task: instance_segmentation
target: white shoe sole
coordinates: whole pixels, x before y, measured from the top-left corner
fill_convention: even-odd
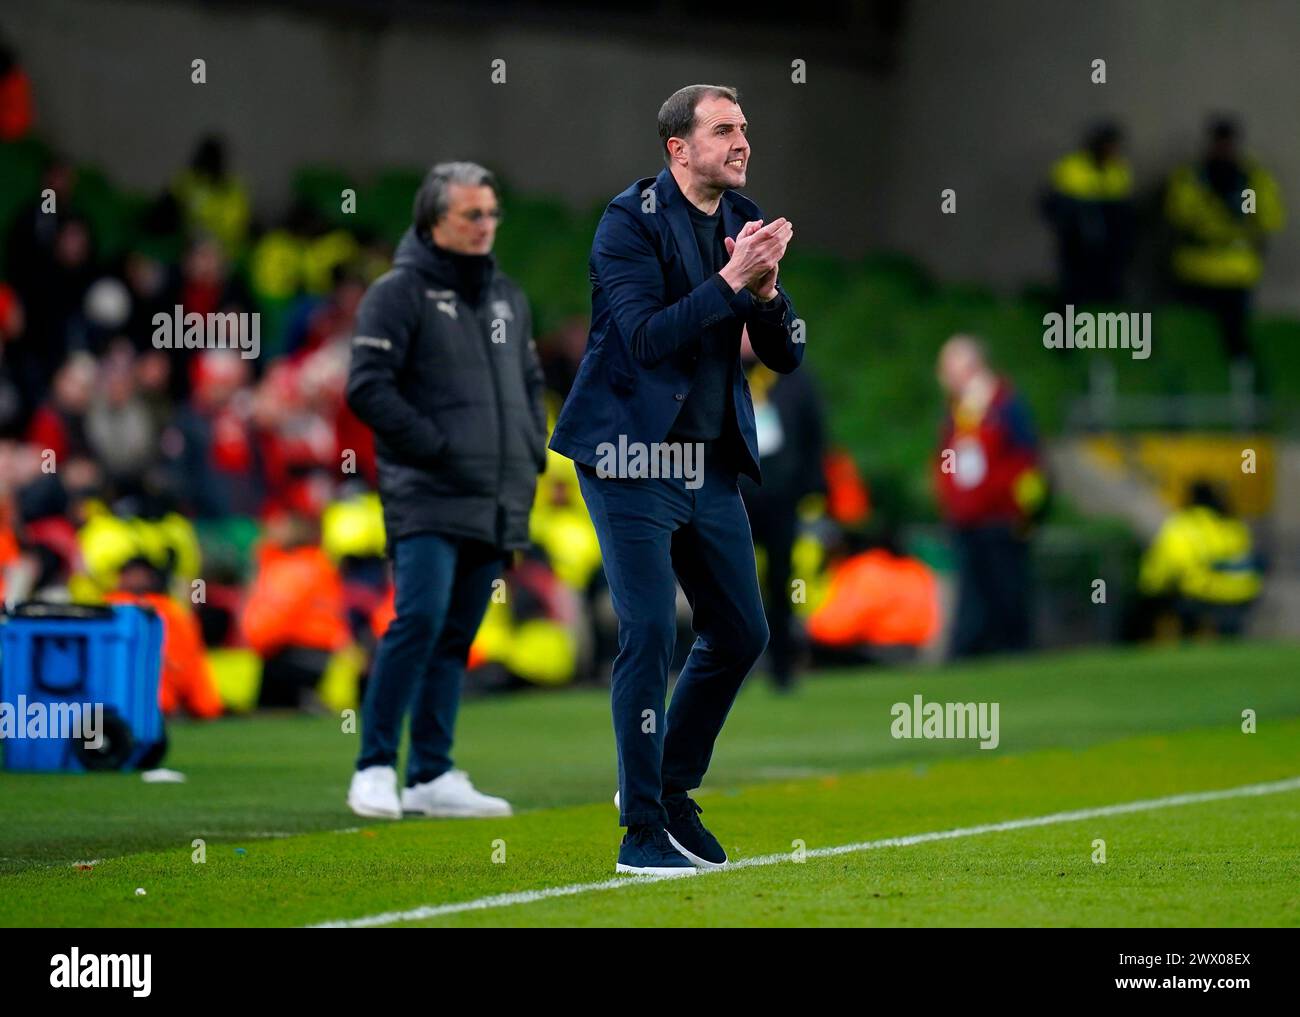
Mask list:
[[[668,876],[689,876],[697,874],[698,869],[692,868],[666,867],[637,867],[621,863],[616,863],[616,874]]]
[[[420,815],[431,818],[501,818],[513,816],[512,810],[508,807],[503,811],[499,809],[439,809],[429,810],[402,804],[403,812],[407,814]]]
[[[695,855],[680,844],[671,834],[665,831],[672,846],[698,869],[716,869],[725,868],[728,864],[726,860],[720,863],[712,862]]]
[[[399,820],[403,817],[400,809],[396,812],[367,805],[359,805],[349,797],[346,804],[354,814],[367,818],[375,818]]]

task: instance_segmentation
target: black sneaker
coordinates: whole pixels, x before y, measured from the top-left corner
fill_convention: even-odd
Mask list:
[[[669,841],[694,866],[707,869],[724,867],[727,862],[726,853],[718,841],[704,826],[698,817],[703,809],[688,796],[684,795],[665,798],[663,803],[669,817],[666,833]]]
[[[656,826],[638,825],[629,827],[622,841],[616,866],[616,873],[625,873],[641,875],[665,875],[670,876],[695,874],[695,867],[670,842],[665,830]]]

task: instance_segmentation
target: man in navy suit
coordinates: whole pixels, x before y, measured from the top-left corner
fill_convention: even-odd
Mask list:
[[[778,267],[793,231],[784,217],[766,224],[757,206],[732,188],[744,186],[750,153],[747,126],[734,88],[696,84],[679,90],[663,104],[657,120],[666,166],[656,177],[640,179],[610,202],[596,230],[590,260],[592,320],[586,352],[549,444],[576,462],[580,487],[597,532],[619,627],[619,650],[612,669],[612,711],[618,753],[620,825],[627,827],[615,871],[643,874],[679,874],[726,864],[726,853],[697,817],[701,811],[688,795],[701,784],[722,726],[742,682],[767,645],[769,635],[758,585],[751,532],[737,483],[742,472],[760,482],[754,413],[738,350],[743,327],[759,359],[778,373],[791,373],[803,359],[803,327],[778,280]],[[663,715],[675,635],[676,585],[679,581],[691,606],[696,640],[680,674],[667,715]]]

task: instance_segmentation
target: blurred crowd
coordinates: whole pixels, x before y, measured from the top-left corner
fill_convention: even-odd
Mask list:
[[[393,612],[371,437],[343,401],[355,313],[368,284],[388,268],[393,249],[383,236],[331,225],[302,200],[276,222],[259,222],[220,137],[203,137],[163,191],[138,208],[126,251],[107,258],[81,201],[78,169],[58,155],[46,159],[38,189],[5,221],[0,297],[0,596],[9,604],[29,599],[149,603],[165,617],[163,705],[205,717],[260,705],[332,709],[356,705],[371,653]],[[932,642],[940,627],[938,586],[930,567],[901,553],[886,526],[871,542],[857,536],[873,508],[851,458],[824,443],[816,393],[801,374],[781,378],[747,362],[770,483],[745,491],[773,618],[768,667],[783,688],[810,644],[829,654],[868,646],[916,649]],[[598,546],[569,461],[551,452],[530,522],[533,547],[508,573],[509,597],[494,599],[471,655],[471,674],[486,687],[561,683],[595,675],[615,649],[614,622],[603,589]],[[1191,294],[1214,308],[1233,357],[1249,358],[1243,322],[1267,234],[1279,228],[1282,213],[1271,178],[1237,151],[1237,126],[1217,121],[1204,159],[1172,180],[1167,215],[1179,234],[1174,263]],[[1046,209],[1060,242],[1062,297],[1082,302],[1122,299],[1133,235],[1132,184],[1117,129],[1107,124],[1054,168]],[[966,582],[977,597],[990,580],[1013,601],[1008,618],[1027,614],[1028,585],[1013,582],[1025,562],[1010,529],[1038,510],[1019,506],[1032,458],[997,481],[997,538],[973,537],[962,546]],[[954,406],[946,448],[1021,448],[1009,388],[946,381]],[[176,312],[258,314],[261,355],[245,359],[238,350],[158,348],[156,318]],[[571,321],[540,342],[553,421],[584,349],[585,321]],[[0,146],[31,137],[31,87],[13,55],[0,47]],[[940,491],[958,525],[973,486],[965,474],[937,473]],[[1234,213],[1235,194],[1248,186],[1257,195],[1257,212]],[[1028,638],[1019,626],[988,649],[1016,649]],[[958,627],[972,647],[983,638],[969,612]]]
[[[78,172],[62,158],[49,159],[38,192],[8,222],[0,310],[0,558],[5,601],[33,598],[91,601],[124,597],[149,598],[167,617],[168,696],[202,714],[220,713],[219,680],[206,660],[207,647],[239,649],[232,666],[241,674],[263,663],[261,700],[294,698],[276,684],[307,684],[300,673],[353,644],[338,555],[324,553],[319,524],[330,505],[369,489],[375,479],[371,439],[343,402],[353,315],[367,282],[387,265],[384,246],[320,230],[299,208],[275,228],[260,229],[251,221],[247,190],[227,169],[221,140],[206,137],[166,191],[143,210],[137,242],[112,260],[100,256],[95,232],[78,204]],[[158,348],[156,316],[168,317],[180,312],[259,314],[262,355],[245,359],[237,349]]]
[[[166,619],[163,703],[203,716],[260,705],[334,709],[356,704],[373,649],[392,616],[392,591],[378,501],[372,437],[343,400],[355,313],[368,284],[388,268],[392,249],[377,237],[328,226],[301,202],[277,224],[256,224],[245,185],[229,170],[222,140],[208,136],[162,194],[147,205],[124,255],[101,258],[90,218],[79,209],[77,170],[57,156],[44,167],[39,194],[19,208],[7,228],[0,306],[0,593],[9,604],[28,599],[148,603]],[[604,597],[598,545],[569,461],[551,452],[530,522],[533,547],[508,573],[509,596],[494,600],[471,655],[472,676],[488,688],[520,683],[557,684],[595,675],[617,646],[613,616]],[[841,532],[866,518],[866,490],[847,456],[827,453],[825,476],[816,395],[803,381],[772,378],[750,361],[757,402],[771,421],[784,406],[788,436],[770,443],[773,483],[747,492],[761,541],[776,551],[770,587],[783,634],[832,600],[823,620],[827,645],[855,645],[881,617],[881,604],[863,613],[821,587],[794,600],[783,591],[795,559],[803,575],[827,577],[830,558],[863,549],[842,545]],[[258,314],[259,355],[245,358],[239,349],[159,348],[157,320],[192,314]],[[585,342],[585,322],[571,321],[541,342],[552,420],[573,378]],[[885,620],[885,630],[919,645],[937,625],[933,577],[927,574],[903,621]],[[774,643],[773,671],[778,687],[789,687],[799,649],[790,637]]]

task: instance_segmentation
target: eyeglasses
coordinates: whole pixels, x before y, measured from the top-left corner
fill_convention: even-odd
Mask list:
[[[458,213],[470,223],[477,224],[486,218],[491,218],[499,224],[503,217],[503,211],[499,208],[485,210],[477,209],[467,212]]]

